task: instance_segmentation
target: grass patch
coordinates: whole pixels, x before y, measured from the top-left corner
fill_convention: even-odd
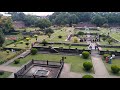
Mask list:
[[[111,67],[112,65],[116,65],[120,67],[120,59],[113,59],[112,62],[112,64],[106,63],[105,60],[103,61],[110,75],[115,75],[120,76],[120,72],[117,74],[113,74],[111,71]]]
[[[12,73],[11,72],[7,72],[5,71],[3,75],[0,75],[0,78],[5,78],[9,77]]]
[[[15,54],[16,56],[16,52],[10,52],[8,55],[6,51],[0,51],[0,61],[2,61],[3,59],[3,61],[9,58],[14,56]]]
[[[9,65],[16,66],[20,66],[24,64],[33,59],[36,60],[43,60],[56,61],[60,61],[60,59],[61,59],[63,55],[48,54],[38,54],[36,55],[30,55],[24,58],[25,59],[20,59],[20,63],[18,64],[14,64],[14,62],[13,62]],[[66,57],[65,62],[66,63],[72,64],[71,65],[71,71],[76,72],[87,73],[89,72],[86,72],[83,68],[83,63],[86,61],[90,61],[91,63],[91,58],[87,59],[84,59],[79,56],[64,56]],[[93,70],[92,70],[88,73],[93,73]]]

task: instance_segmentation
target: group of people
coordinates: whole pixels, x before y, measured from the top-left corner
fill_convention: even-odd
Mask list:
[[[105,60],[106,60],[106,63],[112,64],[112,59],[115,58],[115,55],[110,55],[112,56],[107,56]]]
[[[93,42],[98,42],[100,40],[98,39],[92,39],[90,40],[92,44],[92,42],[95,43]]]
[[[95,45],[95,50],[99,50],[98,45]],[[91,49],[92,51],[93,48],[91,44],[89,47],[89,49]]]

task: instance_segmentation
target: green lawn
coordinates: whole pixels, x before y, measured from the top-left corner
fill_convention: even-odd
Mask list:
[[[36,60],[43,60],[56,61],[60,61],[60,59],[61,59],[63,55],[48,54],[38,54],[36,55],[30,55],[24,58],[25,59],[20,59],[20,63],[18,64],[11,63],[10,65],[15,66],[20,66],[24,64],[33,59]],[[71,64],[71,71],[75,72],[86,73],[88,73],[84,71],[83,66],[83,62],[88,61],[92,62],[91,61],[90,57],[89,59],[84,59],[79,56],[66,56],[65,63],[67,63]],[[92,71],[89,73],[93,73],[93,69]]]
[[[28,49],[26,48],[31,47],[31,44],[37,41],[36,40],[33,36],[33,38],[30,38],[28,47],[27,47],[25,43],[28,41],[24,40],[21,41],[24,41],[23,44],[20,44],[19,41],[16,47],[15,47],[14,43],[6,46],[6,48],[15,48],[24,49]],[[49,38],[45,35],[41,35],[39,36],[38,37],[38,41],[41,41],[46,38]],[[47,40],[48,39],[46,39],[46,40]]]
[[[115,46],[120,46],[120,43],[111,42],[110,45],[107,40],[103,41],[101,37],[101,39],[99,43],[100,45],[104,45]]]
[[[114,74],[112,73],[111,70],[111,65],[118,65],[120,68],[120,59],[113,59],[112,62],[112,64],[107,63],[104,61],[103,61],[110,75],[114,75],[116,74]],[[116,75],[118,76],[120,76],[120,72],[117,74]]]
[[[0,78],[7,78],[13,73],[9,72],[4,72],[4,74],[2,75],[0,75]]]

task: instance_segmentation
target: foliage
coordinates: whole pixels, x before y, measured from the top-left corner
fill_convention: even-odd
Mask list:
[[[36,23],[36,27],[38,27],[42,29],[43,29],[47,28],[51,26],[51,22],[47,19],[38,19]]]
[[[23,44],[24,42],[25,41],[20,41],[20,44]]]
[[[16,59],[15,61],[14,59],[14,64],[16,64],[20,63],[20,59]]]
[[[96,15],[92,18],[91,22],[97,25],[97,26],[101,26],[106,23],[107,23],[107,19],[106,18],[101,16],[97,14],[98,15]]]
[[[108,37],[103,37],[102,39],[104,42],[107,38]]]
[[[12,19],[9,17],[2,16],[0,19],[0,26],[4,34],[5,33],[9,33],[12,29],[13,31],[13,28]]]
[[[51,34],[55,32],[50,28],[48,28],[44,30],[45,34],[49,34],[50,33]]]
[[[25,43],[28,48],[28,45],[31,43],[27,42]]]
[[[42,46],[46,46],[47,42],[48,43],[44,38],[42,42],[40,42],[44,45]]]
[[[10,50],[6,50],[6,53],[9,54],[10,52]]]
[[[90,53],[87,51],[83,51],[82,54],[83,58],[85,59],[89,58]]]
[[[85,69],[86,70],[88,71],[91,70],[91,69],[93,66],[91,62],[85,62],[84,61],[83,66]]]
[[[104,61],[106,58],[107,57],[111,55],[108,54],[104,54],[103,57]]]
[[[77,34],[78,35],[84,35],[84,32],[79,31]]]
[[[112,72],[116,74],[117,73],[119,73],[120,69],[118,66],[114,65],[112,65],[111,68]]]
[[[36,48],[32,48],[31,51],[32,56],[33,55],[37,54],[38,50]]]
[[[31,40],[29,39],[31,38],[26,38],[27,41]]]
[[[3,75],[4,73],[4,71],[0,70],[0,75]]]
[[[81,78],[95,78],[91,75],[85,75]]]
[[[110,45],[112,41],[113,43],[113,39],[107,39],[107,40]]]
[[[5,41],[5,38],[1,28],[0,29],[0,48],[2,46]]]
[[[78,39],[75,35],[75,37],[73,37],[73,41],[74,43],[78,43]]]
[[[58,38],[62,38],[61,34],[60,36],[59,34]]]

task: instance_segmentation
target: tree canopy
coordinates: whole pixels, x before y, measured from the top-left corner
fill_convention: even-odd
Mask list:
[[[1,47],[5,40],[3,32],[3,31],[0,27],[0,47]]]
[[[53,13],[53,14],[49,16],[49,20],[53,23],[51,24],[62,25],[69,24],[69,26],[72,22],[72,24],[76,24],[82,22],[90,22],[96,24],[98,26],[102,26],[102,25],[107,23],[108,24],[119,24],[120,22],[120,12],[57,12]]]

